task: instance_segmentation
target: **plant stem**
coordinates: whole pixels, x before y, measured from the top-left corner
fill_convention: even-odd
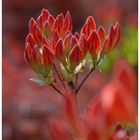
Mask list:
[[[95,69],[96,68],[92,68],[89,72],[84,78],[80,84],[76,91],[76,93],[77,95],[79,91],[82,86],[88,77]]]
[[[78,74],[76,74],[75,83],[75,91],[77,88],[77,86],[78,82],[77,84],[78,80]]]
[[[67,89],[59,73],[55,65],[56,64],[53,65],[57,75],[62,85],[67,92]]]
[[[68,85],[71,89],[73,93],[75,89],[75,87],[73,81],[69,81],[71,82],[68,82]]]
[[[61,95],[63,96],[63,94],[60,90],[55,87],[55,85],[51,84],[50,86]]]

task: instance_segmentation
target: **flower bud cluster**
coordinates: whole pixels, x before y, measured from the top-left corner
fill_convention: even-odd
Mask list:
[[[96,29],[96,25],[93,17],[89,16],[81,29],[80,33],[76,32],[73,35],[72,30],[72,20],[71,16],[68,11],[65,16],[61,13],[55,18],[50,14],[48,10],[43,9],[40,16],[37,19],[31,18],[29,24],[29,33],[26,38],[25,47],[24,57],[28,65],[39,75],[40,79],[44,81],[45,83],[50,84],[54,81],[53,78],[53,67],[57,61],[60,66],[60,70],[63,77],[66,81],[72,81],[75,75],[84,70],[86,64],[88,64],[91,69],[96,67],[104,56],[117,45],[120,37],[120,32],[118,23],[110,27],[110,28],[107,34],[102,26]]]

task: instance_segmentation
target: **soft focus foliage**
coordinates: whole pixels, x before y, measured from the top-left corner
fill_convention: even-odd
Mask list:
[[[123,60],[120,60],[116,65],[112,78],[109,83],[104,86],[100,93],[97,97],[93,97],[90,102],[87,108],[84,112],[84,114],[80,114],[78,103],[75,98],[71,93],[67,93],[63,99],[62,106],[63,104],[62,113],[62,118],[49,119],[49,128],[51,135],[54,140],[58,140],[64,138],[67,140],[74,140],[78,139],[89,140],[97,139],[102,140],[102,139],[106,140],[110,139],[114,140],[127,139],[125,138],[131,139],[137,135],[130,129],[134,129],[137,122],[137,109],[136,105],[134,92],[136,88],[135,84],[130,81],[133,79],[133,82],[136,82],[136,78],[134,73],[130,66]],[[127,129],[122,125],[129,123]],[[129,86],[132,89],[128,89]],[[134,140],[138,138],[133,138]]]

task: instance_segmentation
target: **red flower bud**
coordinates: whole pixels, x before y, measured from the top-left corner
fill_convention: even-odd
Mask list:
[[[42,41],[42,46],[45,45],[49,46],[51,48],[47,39],[44,35]]]
[[[112,48],[113,48],[113,45],[114,47],[116,37],[114,28],[112,27],[114,26],[111,26],[109,32],[109,47]]]
[[[85,57],[88,51],[88,46],[87,41],[84,34],[82,34],[79,41],[79,45],[83,53],[84,58]]]
[[[105,39],[106,35],[104,28],[101,26],[99,27],[97,32],[100,38],[101,43],[102,45]]]
[[[49,25],[52,29],[53,24],[55,20],[55,18],[51,15],[49,15],[48,20]]]
[[[109,38],[107,36],[104,42],[103,47],[101,51],[101,56],[103,56],[107,54],[110,50],[109,43]]]
[[[118,42],[120,38],[120,31],[119,24],[117,22],[114,27],[113,25],[114,31],[115,29],[116,39],[114,45],[115,47]]]
[[[52,30],[54,32],[56,30],[57,30],[59,35],[61,38],[65,38],[65,37],[68,33],[72,31],[72,20],[71,16],[69,12],[68,11],[66,15],[64,19],[64,15],[62,13],[57,16],[55,21],[54,22]]]
[[[62,13],[57,16],[55,21],[54,22],[52,31],[53,31],[57,30],[60,36],[62,33],[62,31],[64,23],[64,17]]]
[[[32,51],[31,56],[31,58],[32,64],[36,65],[40,65],[41,63],[41,55],[38,47],[36,46],[35,46]]]
[[[31,24],[31,33],[34,39],[36,44],[38,44],[38,46],[40,46],[42,42],[42,34],[36,23],[32,26]]]
[[[78,32],[75,32],[74,36],[78,41],[80,37],[80,36]]]
[[[48,73],[52,67],[54,60],[54,55],[52,51],[49,47],[50,46],[44,45],[43,44],[42,51],[42,63],[45,67]]]
[[[69,54],[69,53],[76,44],[78,44],[78,40],[73,36],[72,36],[71,32],[70,34],[68,34],[66,38],[64,40],[64,51],[66,54],[67,57]]]
[[[56,45],[55,52],[56,58],[60,61],[65,65],[66,63],[65,56],[63,48],[63,40],[61,39],[59,39]]]
[[[71,50],[77,43],[78,45],[78,41],[73,35],[70,41]]]
[[[63,28],[64,31],[67,30],[71,32],[72,30],[72,18],[68,10],[64,20],[64,30]]]
[[[43,23],[44,23],[43,19],[43,15],[42,14],[38,17],[37,22],[37,24],[40,29],[42,30],[43,28]]]
[[[32,46],[31,48],[31,46],[28,42],[25,47],[24,56],[24,58],[27,64],[30,65],[31,65],[31,55],[33,48]]]
[[[33,19],[35,18],[31,18],[29,22],[29,28],[31,33],[32,33],[34,29],[33,28],[36,23],[37,22]]]
[[[69,53],[70,51],[71,45],[70,41],[71,42],[72,35],[73,34],[69,33],[64,40],[64,51],[66,54],[67,57]]]
[[[54,51],[55,47],[55,46],[58,40],[59,40],[59,36],[57,30],[55,30],[52,35],[52,43],[51,45]]]
[[[71,51],[69,57],[70,63],[72,67],[72,69],[75,69],[76,66],[78,66],[82,59],[82,55],[83,57],[82,52],[79,46],[76,44]]]
[[[29,65],[33,68],[35,72],[39,73],[40,72],[41,64],[42,66],[41,61],[41,55],[38,47],[36,46],[35,46],[32,48],[29,43],[27,43],[24,54],[24,58],[28,65]]]
[[[44,9],[43,9],[41,13],[43,16],[43,22],[45,22],[48,18],[48,17],[50,14],[48,10]]]
[[[35,46],[35,42],[33,37],[31,33],[29,33],[26,38],[26,43],[29,43],[32,48]]]
[[[51,26],[50,26],[48,21],[45,21],[43,25],[44,33],[45,35],[48,39],[49,41],[52,34],[51,30]]]
[[[92,16],[89,16],[86,21],[86,22],[82,28],[81,31],[81,33],[85,35],[86,37],[87,38],[88,38],[92,31],[95,30],[96,30],[96,25],[94,20]]]
[[[105,55],[111,50],[115,47],[119,40],[120,36],[120,31],[118,23],[117,23],[113,26],[111,26],[107,36],[104,42],[102,51],[101,52],[102,57],[104,55]]]
[[[89,37],[88,40],[88,48],[91,55],[93,59],[96,59],[99,52],[101,44],[100,46],[100,40],[98,34],[97,35],[96,31],[92,31],[92,32]]]

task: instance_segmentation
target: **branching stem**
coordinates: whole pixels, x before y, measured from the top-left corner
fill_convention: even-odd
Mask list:
[[[63,80],[60,75],[55,65],[56,64],[53,65],[57,75],[62,85],[67,92],[67,89],[63,81]]]
[[[62,92],[58,89],[57,89],[55,85],[51,84],[50,86],[61,95],[64,96]]]
[[[95,69],[96,68],[92,68],[84,78],[77,89],[76,88],[76,93],[77,95],[79,91],[82,86],[89,76]]]

